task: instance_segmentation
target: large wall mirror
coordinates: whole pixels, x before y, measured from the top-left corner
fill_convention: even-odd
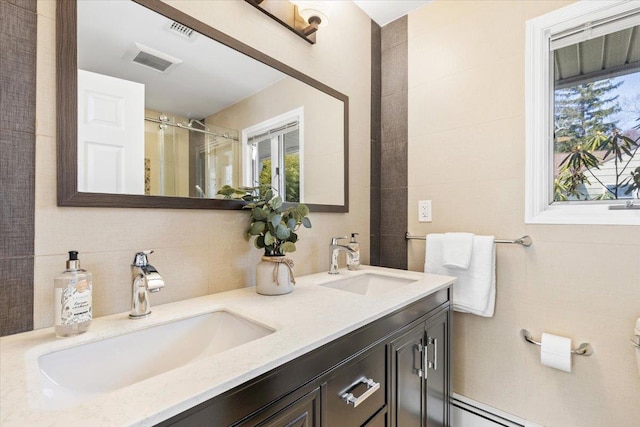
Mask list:
[[[153,0],[77,1],[57,2],[57,45],[58,205],[67,206],[240,209],[243,203],[218,192],[226,185],[235,188],[271,184],[287,202],[304,202],[314,211],[348,212],[348,97],[281,63],[162,2]]]

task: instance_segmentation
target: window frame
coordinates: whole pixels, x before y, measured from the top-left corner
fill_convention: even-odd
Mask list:
[[[252,136],[260,134],[294,121],[298,121],[299,143],[299,167],[300,171],[299,193],[300,203],[304,203],[304,107],[300,107],[246,128],[242,130],[241,134],[242,140],[242,168],[243,186],[253,186],[254,165],[255,163],[252,157],[252,151],[250,148],[249,140]],[[271,145],[272,171],[272,181],[275,176],[275,167],[280,166],[284,170],[283,153],[281,153],[279,140],[280,136],[275,136],[270,138]],[[278,164],[282,161],[282,165]]]
[[[551,61],[551,40],[552,36],[588,23],[628,12],[638,8],[637,3],[626,0],[614,1],[581,1],[527,21],[526,26],[525,77],[525,112],[526,146],[525,183],[525,224],[591,224],[614,225],[640,225],[640,209],[608,210],[612,204],[623,204],[627,199],[610,202],[562,203],[551,203],[553,192],[552,182],[553,154],[553,84],[553,65]]]

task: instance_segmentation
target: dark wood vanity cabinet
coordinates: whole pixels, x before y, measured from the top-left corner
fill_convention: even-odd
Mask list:
[[[451,390],[451,376],[450,353],[451,347],[450,288],[445,288],[279,367],[265,374],[159,424],[163,426],[304,427],[431,427],[449,426],[449,398]]]
[[[394,391],[394,398],[390,403],[390,427],[440,427],[449,425],[450,367],[450,312],[447,308],[408,330],[389,344],[390,361],[389,365],[391,381]]]

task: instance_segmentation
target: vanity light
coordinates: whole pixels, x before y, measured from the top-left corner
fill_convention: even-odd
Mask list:
[[[277,0],[244,0],[310,43],[315,45],[316,39],[316,33],[319,27],[323,27],[328,24],[329,6],[328,1],[316,1],[294,0],[287,1]]]
[[[289,0],[297,8],[298,14],[309,24],[303,31],[305,36],[316,32],[319,27],[325,27],[328,23],[328,7],[329,5],[322,1]]]

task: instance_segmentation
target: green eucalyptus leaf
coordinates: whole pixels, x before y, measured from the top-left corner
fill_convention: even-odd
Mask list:
[[[294,243],[287,241],[288,242],[284,242],[280,247],[280,251],[284,253],[289,252],[294,252],[296,251],[296,247]]]
[[[265,226],[266,226],[265,222],[260,221],[256,221],[251,225],[250,234],[255,236],[260,234],[265,230]]]
[[[275,231],[276,229],[271,222],[267,222],[266,225],[266,230],[272,234],[270,235],[275,235]]]
[[[265,247],[265,245],[264,236],[258,236],[254,241],[254,246],[255,244],[256,248],[261,249]]]
[[[274,210],[275,210],[279,209],[282,205],[283,204],[282,200],[280,196],[275,196],[270,202],[271,205]]]
[[[295,233],[293,232],[292,231],[287,239],[287,241],[294,243],[297,242],[298,238],[298,235]]]
[[[297,222],[295,218],[289,218],[287,222],[287,226],[290,230],[294,230],[297,224]]]
[[[305,228],[310,228],[312,227],[310,219],[308,217],[304,217],[302,220],[302,223]]]
[[[280,214],[275,214],[277,215],[273,215],[270,219],[271,224],[276,228],[281,224],[281,222],[282,218]]]
[[[296,209],[300,215],[302,217],[306,217],[309,213],[309,208],[304,204],[300,203],[297,207]]]
[[[287,227],[282,224],[278,224],[276,228],[276,237],[280,240],[286,240],[289,236],[291,232]]]
[[[256,207],[252,209],[252,214],[255,219],[259,221],[263,221],[267,219],[267,215],[266,211],[262,208],[258,207]]]
[[[271,231],[267,231],[264,236],[264,242],[265,246],[270,246],[274,244],[275,243],[275,239],[273,235],[272,236]]]

